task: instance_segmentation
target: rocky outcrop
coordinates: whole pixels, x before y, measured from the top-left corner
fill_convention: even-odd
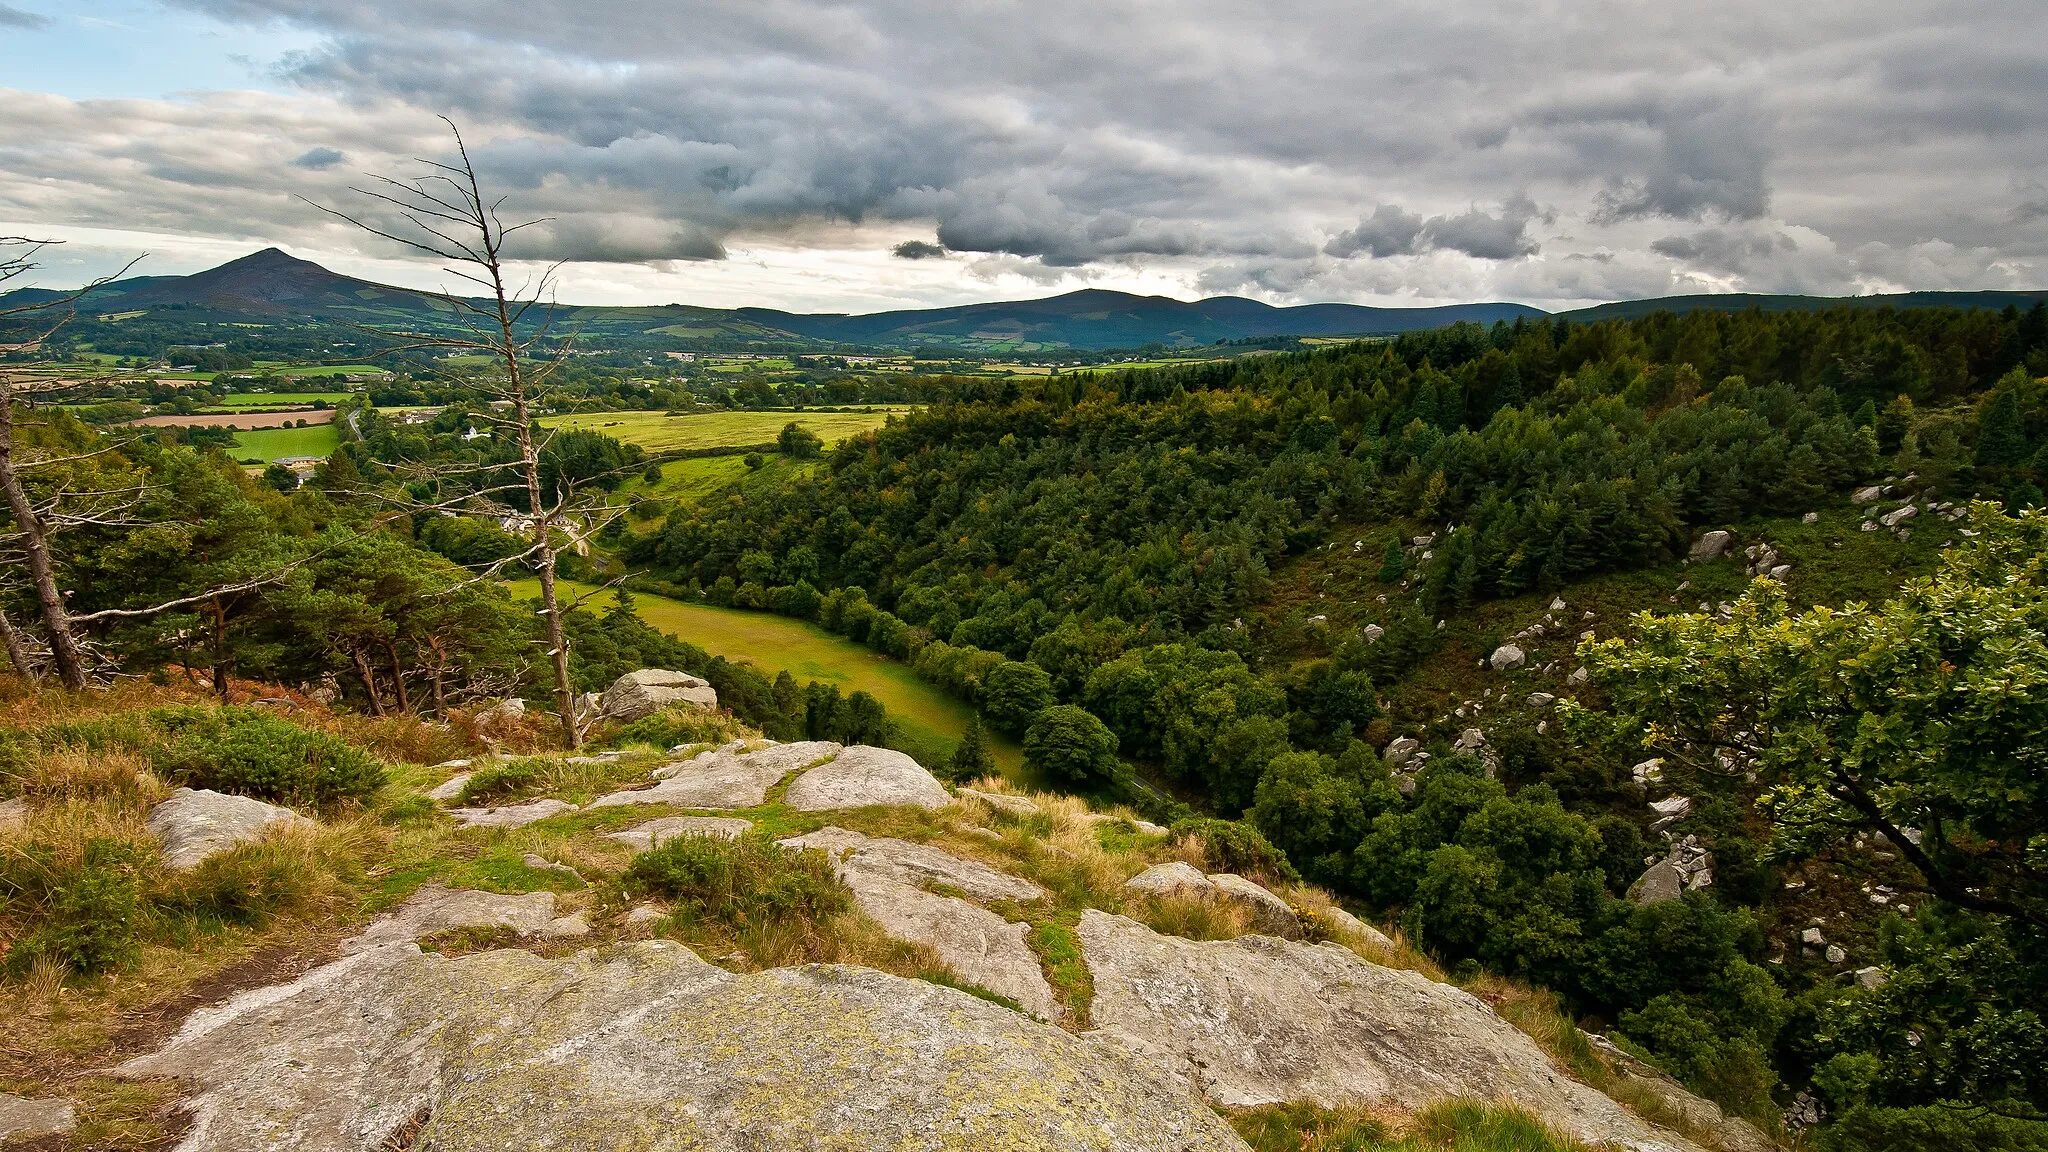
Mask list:
[[[542,936],[556,918],[553,893],[541,892],[513,895],[458,889],[431,884],[421,888],[399,906],[374,920],[363,933],[343,943],[342,952],[348,954],[392,943],[416,940],[440,932],[464,928],[507,929],[521,936]]]
[[[1713,858],[1711,852],[1701,846],[1696,836],[1689,835],[1674,843],[1664,859],[1653,861],[1628,890],[1627,897],[1639,904],[1649,904],[1678,899],[1687,891],[1710,887],[1713,882]]]
[[[451,803],[460,800],[464,788],[473,775],[471,771],[459,771],[441,784],[425,793],[427,798],[441,804]]]
[[[0,1143],[61,1135],[72,1132],[76,1125],[74,1107],[67,1101],[56,1099],[35,1099],[0,1093]]]
[[[1718,1152],[1781,1152],[1780,1147],[1757,1128],[1740,1118],[1727,1115],[1719,1106],[1688,1091],[1674,1080],[1615,1045],[1604,1036],[1582,1033],[1613,1072],[1630,1084],[1655,1096],[1669,1113],[1683,1118],[1685,1129],[1703,1135]]]
[[[777,842],[784,847],[825,851],[861,909],[892,937],[930,947],[960,979],[1015,1001],[1025,1011],[1045,1021],[1059,1019],[1060,1008],[1026,940],[1027,925],[1010,922],[961,898],[924,891],[928,885],[942,885],[976,901],[1033,901],[1046,895],[1037,884],[940,850],[893,838],[876,838],[830,826],[810,834]]]
[[[654,787],[616,792],[592,801],[591,808],[625,805],[668,804],[689,808],[724,810],[757,807],[765,803],[767,792],[792,770],[838,755],[842,746],[832,742],[812,741],[772,745],[749,753],[729,746],[700,753],[686,761],[664,765],[653,770],[658,782]]]
[[[565,813],[577,810],[575,806],[557,799],[544,798],[521,804],[490,807],[449,809],[448,813],[463,828],[480,827],[514,829]]]
[[[488,738],[498,737],[508,734],[523,721],[527,709],[522,698],[509,698],[487,707],[475,714],[472,723],[478,734]]]
[[[1208,899],[1233,905],[1244,910],[1251,931],[1290,938],[1300,938],[1302,931],[1298,917],[1286,902],[1263,887],[1238,875],[1225,873],[1205,875],[1185,862],[1175,861],[1152,866],[1124,883],[1125,890],[1156,898],[1165,897]]]
[[[752,827],[752,821],[730,817],[677,816],[652,820],[621,831],[608,834],[608,838],[639,851],[649,851],[663,841],[680,836],[705,836],[731,840],[743,834]]]
[[[1724,554],[1732,547],[1734,540],[1732,533],[1724,530],[1716,530],[1705,533],[1693,544],[1688,558],[1695,562],[1704,562],[1718,558]]]
[[[1354,937],[1374,947],[1392,950],[1395,946],[1394,941],[1379,929],[1362,921],[1348,911],[1334,905],[1316,910],[1315,915],[1323,921],[1325,926],[1337,933]]]
[[[974,900],[1027,902],[1044,898],[1045,892],[1038,884],[932,847],[899,839],[871,837],[831,825],[810,834],[778,841],[783,847],[824,850],[843,876],[861,874],[921,888],[936,884],[947,886]]]
[[[602,711],[608,718],[626,723],[637,721],[675,704],[686,704],[707,710],[715,710],[718,706],[717,694],[708,681],[690,674],[664,669],[642,669],[623,675],[606,690],[601,701]]]
[[[1094,985],[1091,1037],[1177,1071],[1213,1103],[1234,1107],[1306,1100],[1325,1106],[1392,1106],[1411,1111],[1454,1096],[1505,1101],[1527,1110],[1576,1139],[1595,1144],[1607,1142],[1642,1152],[1690,1152],[1696,1145],[1649,1127],[1605,1096],[1560,1074],[1540,1047],[1469,993],[1410,972],[1372,965],[1337,944],[1309,945],[1256,935],[1210,943],[1162,936],[1129,919],[1091,910],[1084,912],[1077,932]]]
[[[656,940],[590,950],[556,961],[509,949],[449,959],[402,945],[371,949],[318,969],[290,985],[244,994],[220,1008],[197,1012],[161,1051],[120,1065],[120,1076],[175,1078],[194,1086],[190,1126],[179,1148],[215,1152],[363,1152],[410,1128],[410,1147],[443,1152],[586,1148],[639,1152],[686,1146],[708,1152],[958,1148],[1192,1152],[1245,1148],[1225,1123],[1155,1068],[1112,1045],[1093,1044],[952,989],[857,968],[818,965],[736,976],[707,964],[679,944]]]
[[[311,826],[312,822],[290,810],[248,797],[201,789],[180,788],[148,811],[146,829],[160,841],[166,866],[175,870],[190,870],[214,855],[262,838],[272,827]]]
[[[1135,832],[1147,835],[1166,835],[1170,829],[1144,819],[1124,817],[1108,813],[1089,812],[1081,815],[1079,819],[1088,824],[1096,826],[1107,825],[1127,825]]]
[[[859,745],[846,748],[833,759],[804,773],[790,784],[783,801],[796,811],[824,811],[876,805],[896,805],[936,809],[951,803],[951,796],[934,777],[907,754],[888,749]]]

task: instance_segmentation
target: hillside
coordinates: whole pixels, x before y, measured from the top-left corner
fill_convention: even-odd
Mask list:
[[[895,349],[940,348],[966,354],[1001,354],[1133,348],[1156,344],[1179,349],[1256,338],[1388,335],[1437,328],[1461,321],[1488,324],[1547,316],[1541,309],[1513,303],[1472,303],[1437,307],[1393,308],[1326,303],[1281,307],[1234,296],[1188,301],[1089,288],[1048,298],[862,314],[802,314],[764,308],[713,309],[676,304],[636,307],[561,306],[553,314],[558,329],[580,331],[586,344],[616,342],[644,348],[743,345]],[[343,276],[271,248],[189,276],[133,277],[97,288],[79,303],[84,315],[194,323],[320,321],[379,329],[448,328],[454,317],[447,305],[425,294]],[[1805,296],[1688,296],[1606,304],[1565,314],[1578,323],[1695,310],[1815,311],[1842,305],[1860,308],[2028,308],[2048,292],[1922,293],[1837,299]],[[0,297],[0,303],[49,298],[41,289]]]

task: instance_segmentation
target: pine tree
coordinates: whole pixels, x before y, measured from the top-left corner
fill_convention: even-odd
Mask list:
[[[1378,582],[1390,586],[1399,583],[1406,571],[1406,557],[1399,538],[1389,539],[1377,576]]]
[[[996,768],[979,715],[971,716],[961,739],[950,760],[951,775],[957,780],[969,780],[988,775]]]
[[[2011,390],[2000,388],[1980,415],[1975,461],[1979,466],[2008,467],[2023,463],[2029,454],[2017,398]]]

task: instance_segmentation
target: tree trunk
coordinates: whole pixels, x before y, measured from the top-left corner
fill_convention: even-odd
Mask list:
[[[39,679],[35,662],[28,649],[26,640],[22,633],[15,628],[4,612],[0,610],[0,639],[4,639],[5,646],[11,663],[22,677],[33,682]]]
[[[411,710],[408,691],[405,683],[404,672],[395,645],[387,641],[384,646],[386,650],[395,689],[397,704],[400,711],[409,714]]]
[[[386,713],[378,692],[374,671],[360,650],[351,648],[350,654],[353,662],[366,688],[371,709],[373,716],[384,717]]]
[[[445,671],[447,667],[447,654],[444,645],[439,637],[435,637],[430,640],[430,647],[434,655],[431,679],[432,698],[436,720],[445,722],[447,718],[445,690]]]
[[[229,703],[229,679],[231,668],[226,642],[226,611],[217,598],[212,604],[214,620],[212,673],[215,691],[223,704]]]
[[[70,620],[58,587],[45,529],[23,487],[13,459],[13,400],[11,388],[0,380],[0,488],[17,523],[44,626],[54,668],[66,688],[77,691],[87,688],[86,661],[70,627]]]
[[[515,416],[537,552],[540,585],[555,682],[555,699],[566,748],[573,750],[581,746],[581,733],[574,714],[574,693],[569,671],[568,652],[562,613],[557,595],[550,532],[552,516],[544,512],[537,454],[531,435],[530,419],[524,394],[521,388],[515,394]],[[512,371],[518,372],[514,357]]]

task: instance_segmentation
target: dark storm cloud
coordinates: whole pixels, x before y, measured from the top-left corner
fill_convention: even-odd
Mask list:
[[[891,251],[895,257],[908,260],[918,260],[943,257],[948,254],[948,249],[941,245],[911,238],[894,246]]]
[[[709,259],[764,238],[801,245],[825,227],[878,227],[866,250],[917,234],[970,258],[925,268],[1032,270],[1171,267],[1188,284],[1236,283],[1272,297],[1369,293],[1569,299],[1572,294],[1800,285],[1840,291],[1900,282],[1998,287],[2048,275],[2048,198],[2014,186],[2048,167],[2048,137],[2037,112],[2048,74],[2037,0],[1979,0],[1934,11],[1916,0],[1726,0],[1713,16],[1644,0],[1556,7],[1542,18],[1477,0],[1405,0],[1367,7],[1336,0],[1187,0],[1169,13],[1138,0],[1043,0],[943,6],[899,0],[549,0],[171,0],[231,21],[288,24],[318,37],[285,71],[316,113],[243,105],[203,120],[167,103],[95,110],[0,106],[0,209],[20,214],[59,200],[74,220],[309,220],[272,181],[283,157],[297,156],[290,191],[342,196],[341,166],[309,162],[345,150],[351,168],[387,172],[413,154],[445,155],[428,114],[446,112],[467,124],[482,170],[525,213],[558,221],[530,234],[533,257],[626,262]],[[262,137],[262,148],[233,145],[235,130]]]
[[[1536,253],[1541,247],[1525,234],[1528,224],[1540,214],[1534,204],[1525,197],[1515,197],[1495,215],[1474,207],[1456,216],[1446,215],[1426,218],[1392,205],[1381,205],[1355,228],[1333,237],[1322,249],[1324,254],[1341,258],[1365,254],[1377,257],[1414,254],[1441,249],[1455,251],[1483,260],[1507,260]]]

